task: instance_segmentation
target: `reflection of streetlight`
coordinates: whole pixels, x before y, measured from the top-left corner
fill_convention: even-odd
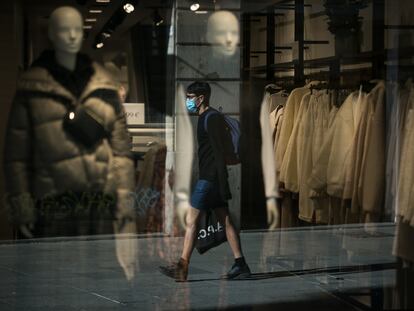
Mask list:
[[[190,10],[192,11],[196,11],[200,8],[200,4],[196,2],[195,1],[192,5],[191,3]]]
[[[135,8],[134,5],[133,5],[130,3],[126,3],[123,7],[124,10],[127,14],[128,12],[128,14],[133,12]]]

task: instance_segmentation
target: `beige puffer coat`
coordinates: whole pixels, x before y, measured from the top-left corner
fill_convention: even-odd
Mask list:
[[[33,221],[34,213],[33,205],[27,198],[40,199],[50,195],[56,195],[66,192],[101,191],[107,193],[118,193],[118,215],[133,215],[132,206],[127,204],[128,193],[134,189],[134,167],[130,152],[131,140],[126,128],[126,123],[122,107],[119,102],[115,105],[93,95],[99,90],[116,92],[117,88],[110,76],[101,65],[93,63],[94,72],[78,100],[70,92],[54,79],[46,69],[41,67],[33,67],[23,74],[19,82],[15,98],[9,118],[5,152],[5,168],[6,186],[9,197],[8,202],[17,223],[29,223]],[[73,105],[82,103],[103,119],[106,126],[110,131],[110,137],[97,143],[95,147],[88,148],[78,142],[63,129],[63,120],[67,110],[64,100]]]

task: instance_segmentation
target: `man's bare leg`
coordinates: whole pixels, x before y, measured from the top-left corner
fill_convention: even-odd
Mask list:
[[[230,219],[228,210],[225,208],[215,208],[214,211],[220,223],[224,224],[225,226],[227,240],[230,246],[234,256],[234,258],[239,258],[243,256],[242,254],[240,241],[239,236]]]
[[[249,277],[251,274],[250,269],[248,266],[242,253],[240,239],[238,234],[231,221],[227,208],[216,208],[214,211],[219,221],[223,224],[225,224],[226,236],[233,253],[235,260],[235,262],[227,274],[227,279],[236,279]]]
[[[168,266],[160,266],[161,272],[179,281],[183,281],[187,280],[189,261],[193,250],[195,245],[195,241],[197,236],[197,226],[199,219],[203,212],[191,207],[189,207],[186,217],[186,229],[182,254],[178,262]]]

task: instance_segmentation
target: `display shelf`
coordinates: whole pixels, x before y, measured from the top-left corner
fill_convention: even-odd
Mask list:
[[[323,67],[328,67],[331,63],[335,61],[339,61],[341,65],[349,65],[366,63],[370,63],[375,57],[380,56],[385,56],[385,61],[399,60],[401,59],[414,57],[414,46],[405,47],[396,49],[387,49],[380,51],[370,51],[362,52],[358,54],[351,55],[333,56],[328,57],[304,60],[304,68],[309,69],[315,69]],[[270,69],[274,70],[287,69],[293,70],[294,62],[290,62],[278,63],[270,65]],[[269,68],[266,66],[257,66],[244,69],[247,71],[260,72],[265,73]]]

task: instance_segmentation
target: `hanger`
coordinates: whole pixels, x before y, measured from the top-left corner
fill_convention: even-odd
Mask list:
[[[279,86],[275,84],[269,84],[265,86],[265,91],[270,94],[271,94],[271,95],[276,93],[282,90],[283,89]]]

